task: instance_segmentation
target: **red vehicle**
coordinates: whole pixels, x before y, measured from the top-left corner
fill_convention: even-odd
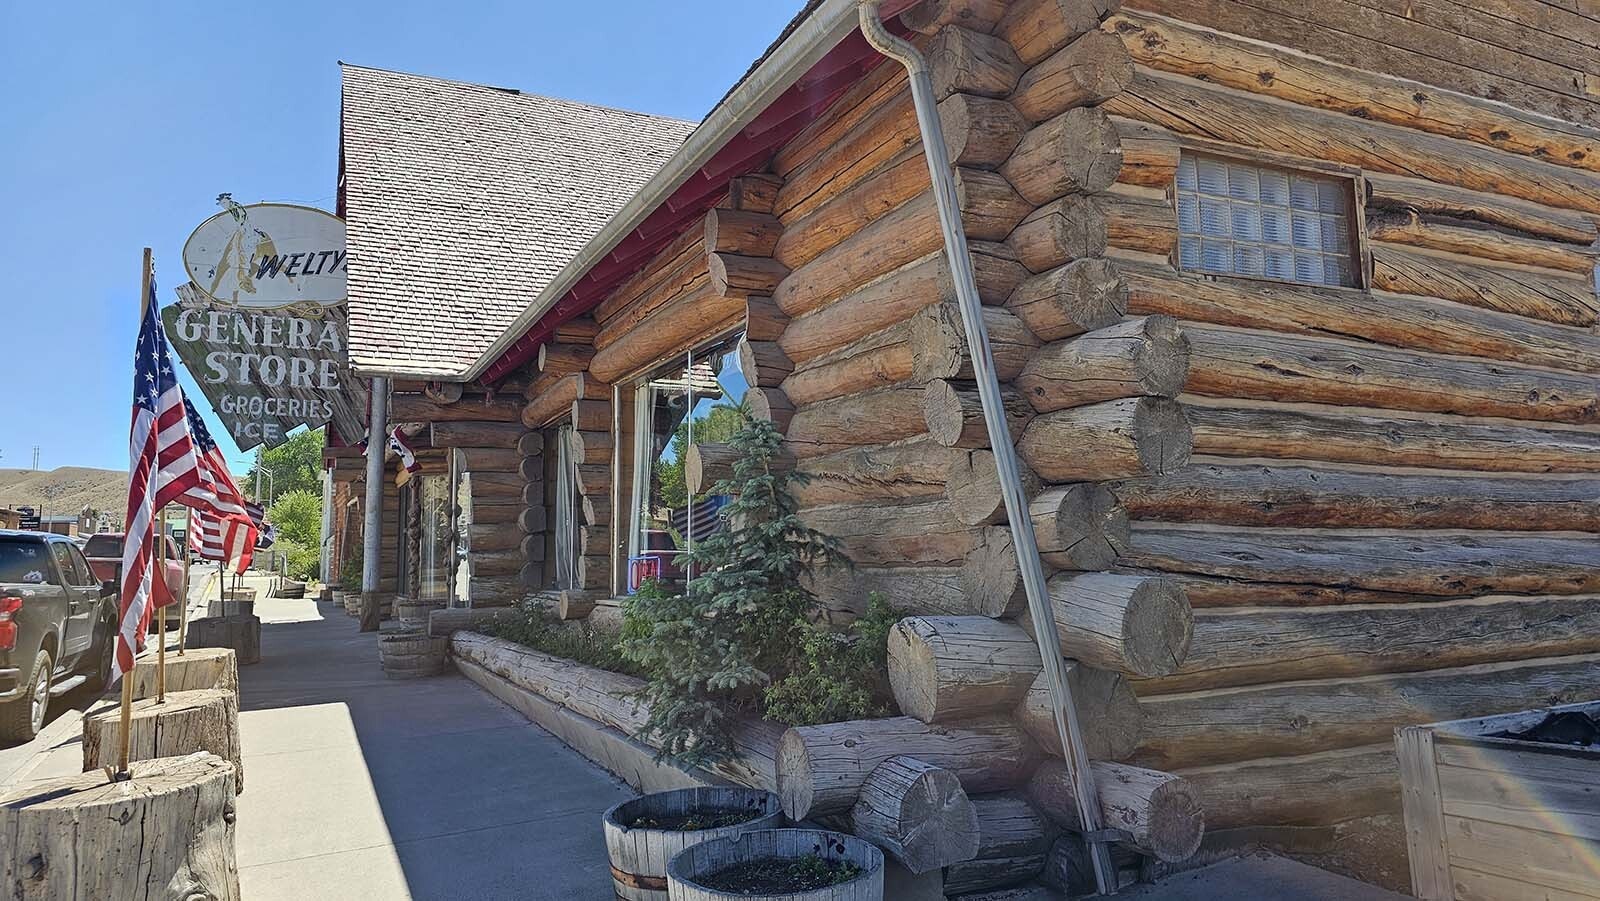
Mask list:
[[[95,577],[99,581],[111,580],[120,584],[120,570],[125,533],[97,533],[89,538],[82,549]],[[188,597],[184,563],[179,546],[169,535],[163,538],[165,548],[165,559],[163,563],[166,585],[172,596],[181,603]],[[169,620],[175,612],[175,608],[169,612]]]

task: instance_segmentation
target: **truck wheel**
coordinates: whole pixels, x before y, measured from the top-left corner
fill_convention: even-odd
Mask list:
[[[87,687],[93,692],[102,692],[110,682],[114,660],[116,642],[115,623],[105,624],[104,632],[97,646],[95,657],[97,667],[94,673],[87,681]]]
[[[33,667],[19,683],[23,686],[23,695],[0,705],[0,739],[15,742],[25,742],[33,740],[43,728],[50,698],[50,686],[53,666],[51,656],[42,648],[35,657]]]

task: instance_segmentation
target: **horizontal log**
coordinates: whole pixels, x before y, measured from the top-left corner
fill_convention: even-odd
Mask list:
[[[468,399],[452,404],[442,404],[429,400],[424,395],[394,394],[390,400],[389,417],[392,422],[456,422],[513,423],[519,420],[520,405],[510,402],[490,402]]]
[[[1323,608],[1252,608],[1196,611],[1191,652],[1182,669],[1171,675],[1134,684],[1142,699],[1162,693],[1416,670],[1423,659],[1429,667],[1465,666],[1522,659],[1600,653],[1600,606],[1595,595],[1537,597],[1499,596],[1407,604],[1363,605]]]
[[[430,442],[433,447],[479,447],[490,448],[521,447],[520,442],[527,433],[525,428],[515,423],[461,422],[434,422],[429,425]]]
[[[757,257],[771,257],[784,228],[781,222],[770,213],[725,209],[713,209],[705,215],[704,224],[705,248],[708,254],[726,253]]]
[[[1595,222],[1584,214],[1521,200],[1398,175],[1366,173],[1368,208],[1411,211],[1500,226],[1536,236],[1578,245],[1590,245],[1598,235]]]
[[[1502,230],[1464,225],[1441,217],[1426,216],[1412,211],[1369,210],[1366,217],[1367,233],[1372,240],[1458,254],[1481,260],[1519,264],[1591,275],[1596,265],[1596,251],[1535,238],[1522,237]]]
[[[1182,408],[1170,400],[1155,398],[1131,398],[1111,401],[1044,414],[1034,419],[1025,430],[1017,447],[1022,458],[1042,479],[1053,482],[1093,481],[1172,471],[1186,464],[1192,448],[1191,427]]]
[[[690,285],[705,278],[705,254],[703,232],[685,228],[669,245],[660,251],[595,307],[592,315],[601,326],[594,341],[600,341],[610,326],[619,323],[635,322]]]
[[[925,428],[937,443],[947,447],[972,448],[987,447],[991,444],[980,395],[975,383],[940,379],[928,383],[922,393],[921,404]],[[1010,432],[1010,438],[1014,441],[1020,436],[1033,416],[1033,411],[1021,393],[1009,385],[1001,385],[1001,399]]]
[[[788,268],[776,260],[766,257],[750,256],[728,253],[710,253],[708,257],[708,271],[713,292],[721,296],[769,295],[789,272]]]
[[[548,528],[548,513],[546,507],[539,505],[525,508],[517,516],[516,524],[524,534],[542,536]]]
[[[776,387],[794,370],[794,364],[774,341],[756,341],[741,337],[737,350],[740,369],[749,386]]]
[[[962,315],[957,305],[940,303],[923,308],[910,320],[908,340],[913,359],[913,376],[919,381],[938,379],[970,380],[975,378],[973,360]],[[1015,315],[1003,308],[985,306],[981,311],[988,340],[989,356],[999,380],[1009,381],[1015,378],[1040,346],[1040,342]]]
[[[1238,37],[1208,28],[1200,28],[1161,16],[1127,12],[1108,20],[1107,29],[1122,37],[1135,61],[1162,71],[1194,77],[1345,115],[1380,121],[1584,169],[1600,170],[1600,135],[1583,128],[1519,110],[1516,104],[1500,103],[1331,62]]]
[[[839,540],[852,561],[866,565],[958,565],[982,540],[983,527],[968,525],[955,518],[947,501],[941,496],[890,503],[841,504],[806,509],[799,514],[807,525]]]
[[[598,323],[593,316],[584,315],[571,318],[556,324],[552,333],[552,339],[558,343],[569,344],[577,344],[592,343],[599,331]]]
[[[1038,759],[1038,751],[1026,734],[1007,720],[997,718],[970,721],[959,726],[930,726],[908,716],[790,728],[782,737],[777,754],[778,793],[786,813],[793,819],[842,811],[854,804],[864,781],[875,767],[892,757],[906,755],[953,772],[968,793],[1002,790],[1022,784]]]
[[[1373,287],[1396,293],[1432,297],[1564,325],[1590,327],[1597,322],[1597,303],[1592,280],[1553,270],[1488,264],[1464,256],[1403,248],[1393,244],[1374,244],[1371,249]]]
[[[457,459],[459,466],[464,470],[472,472],[495,472],[510,473],[519,472],[524,457],[518,451],[510,448],[502,449],[492,448],[459,448]]]
[[[981,169],[963,168],[956,170],[954,183],[965,232],[971,239],[983,241],[999,241],[1005,239],[1019,222],[1033,211],[1036,204],[1022,197],[1004,175]]]
[[[1099,27],[1100,21],[1120,6],[1119,0],[1019,0],[1009,5],[1006,12],[995,27],[994,33],[1003,38],[1014,48],[1022,61],[1030,65],[1039,63],[1083,34]]]
[[[956,519],[967,524],[1002,524],[1009,520],[1002,493],[996,461],[992,450],[955,448],[947,450],[957,454],[945,470],[943,493]],[[1024,495],[1030,496],[1039,492],[1042,486],[1037,477],[1026,466],[1019,464],[1019,475]]]
[[[1354,338],[1396,347],[1488,358],[1583,372],[1600,372],[1600,336],[1580,329],[1438,299],[1352,289],[1279,284],[1240,279],[1207,279],[1183,274],[1166,267],[1123,261],[1119,267],[1128,290],[1126,309],[1134,315],[1166,314],[1185,320],[1300,334]]]
[[[722,207],[729,210],[766,213],[772,213],[775,202],[777,190],[783,183],[783,179],[775,174],[757,172],[730,179],[727,198]]]
[[[1168,261],[1175,261],[1178,236],[1178,224],[1174,205],[1166,195],[1167,188],[1146,187],[1119,183],[1093,196],[1094,202],[1099,205],[1106,224],[1107,247],[1159,257]]]
[[[1089,666],[1136,676],[1151,677],[1176,672],[1189,654],[1194,619],[1186,596],[1176,582],[1166,577],[1104,573],[1058,574],[1049,580],[1048,588],[1063,654]]]
[[[1012,707],[1024,696],[1043,668],[1037,646],[1029,634],[1017,626],[981,616],[916,617],[904,618],[890,630],[888,641],[888,678],[900,711],[927,723],[952,721]]]
[[[503,525],[474,525],[468,527],[468,545],[474,554],[515,550],[521,555],[521,542],[524,536],[520,529]]]
[[[1166,129],[1123,117],[1114,116],[1110,118],[1117,130],[1123,153],[1123,164],[1117,178],[1118,183],[1164,189],[1174,183],[1181,155],[1181,146],[1176,136]]]
[[[1236,525],[1335,528],[1478,529],[1600,532],[1600,479],[1486,477],[1477,473],[1455,474],[1191,461],[1190,465],[1174,472],[1109,485],[1130,518],[1147,521]]]
[[[745,317],[743,329],[744,337],[752,341],[777,341],[787,327],[789,319],[770,297],[755,295],[746,298]]]
[[[1096,760],[1122,760],[1132,756],[1142,739],[1144,727],[1144,713],[1130,681],[1122,673],[1091,668],[1070,659],[1064,662],[1088,756]],[[1063,756],[1054,706],[1045,674],[1040,673],[1014,710],[1013,716],[1047,754]]]
[[[531,429],[541,428],[570,413],[572,402],[589,397],[591,381],[585,373],[574,373],[555,380],[535,396],[529,399],[521,414],[520,420],[525,427]]]
[[[717,295],[708,285],[703,289],[690,292],[672,300],[639,324],[619,334],[616,339],[597,352],[590,364],[589,373],[602,382],[609,384],[707,335],[724,331],[743,321],[747,309],[742,296],[726,297]]]
[[[867,777],[850,812],[851,833],[872,842],[913,874],[925,873],[974,856],[979,844],[977,811],[953,773],[910,757],[896,756],[878,765]]]
[[[542,374],[554,373],[564,375],[585,370],[595,351],[592,345],[587,343],[560,344],[548,342],[540,346],[536,363],[538,371]]]
[[[971,801],[977,815],[979,841],[976,853],[972,859],[948,865],[944,871],[943,886],[946,893],[952,896],[1015,885],[1031,880],[1043,870],[1045,857],[1055,836],[1055,827],[1024,799],[1010,793],[972,796]]]
[[[1198,850],[1206,829],[1206,818],[1202,801],[1181,776],[1118,763],[1095,761],[1089,768],[1098,798],[1103,824],[1124,831],[1131,845],[1168,863],[1186,860]],[[1040,766],[1028,783],[1028,798],[1043,814],[1071,831],[1084,832],[1086,827],[1079,815],[1076,786],[1065,764],[1052,758]]]
[[[517,465],[517,470],[520,475],[531,483],[541,483],[541,490],[546,468],[546,460],[541,456],[521,457]]]
[[[580,464],[575,467],[575,486],[580,495],[603,495],[609,491],[611,474],[609,465]]]
[[[889,273],[938,249],[942,245],[932,193],[925,193],[865,225],[851,239],[826,250],[810,261],[795,268],[771,296],[786,315],[796,317],[824,306],[878,277]]]
[[[507,532],[518,540],[505,550],[492,550],[480,551],[474,548],[470,554],[473,577],[488,577],[516,575],[528,561],[523,555],[520,546],[520,533],[508,528]]]
[[[937,33],[924,51],[936,102],[958,92],[989,97],[1004,97],[1012,91],[1026,68],[1005,39],[955,26],[947,26]]]
[[[980,543],[959,567],[905,566],[878,567],[860,566],[814,576],[813,590],[832,609],[848,610],[858,614],[866,611],[870,593],[880,593],[892,608],[910,614],[1002,617],[1020,615],[1027,605],[1009,529],[989,526],[984,532]]]
[[[1092,571],[1107,569],[1127,550],[1130,537],[1128,515],[1110,489],[1098,483],[1086,482],[1047,488],[1032,498],[1029,509],[1041,557],[1047,565],[1056,569]]]
[[[833,351],[818,356],[795,368],[779,386],[793,402],[804,405],[873,389],[891,387],[913,377],[913,352],[910,342],[911,322],[903,321]]]
[[[596,432],[608,431],[611,426],[611,406],[608,400],[575,400],[571,408],[571,425],[577,431]]]
[[[787,432],[796,413],[795,405],[788,398],[780,388],[752,387],[746,392],[744,400],[754,418],[772,422],[779,432]],[[818,414],[823,427],[832,426],[832,421],[828,415]],[[838,410],[829,410],[828,413],[838,413]]]
[[[1573,423],[1600,422],[1600,382],[1592,377],[1506,363],[1471,360],[1348,342],[1185,323],[1183,331],[1189,346],[1186,391],[1206,396],[1324,404]]]
[[[1204,811],[1208,829],[1217,830],[1254,826],[1298,826],[1325,825],[1379,813],[1399,813],[1400,781],[1391,740],[1382,744],[1282,758],[1269,758],[1179,771]]]
[[[1137,762],[1162,769],[1186,768],[1254,758],[1288,756],[1382,742],[1403,726],[1535,709],[1585,700],[1600,673],[1600,654],[1571,657],[1546,658],[1404,673],[1313,680],[1152,696],[1140,702],[1145,718]]]
[[[1384,173],[1413,176],[1473,190],[1506,195],[1557,207],[1600,213],[1600,184],[1586,174],[1575,170],[1402,127],[1259,98],[1249,94],[1168,75],[1138,71],[1128,89],[1102,104],[1107,113],[1156,124],[1182,134],[1361,167]]]
[[[588,525],[606,525],[610,523],[611,517],[610,499],[608,495],[599,494],[585,495],[581,498],[580,507],[584,523]]]
[[[798,459],[810,457],[854,447],[908,438],[923,433],[926,429],[922,414],[922,388],[918,386],[904,386],[878,390],[818,403],[796,411],[786,430],[786,444]]]
[[[1106,189],[1115,181],[1123,164],[1118,131],[1103,111],[1093,108],[1077,108],[1049,117],[1027,133],[999,171],[1024,199],[1036,207],[1066,195],[1089,194]],[[1117,45],[1115,38],[1096,32],[1104,42],[1087,35],[1079,39],[1079,43],[1088,41],[1102,47]]]
[[[824,252],[855,237],[862,228],[928,190],[931,183],[926,162],[919,144],[907,148],[853,184],[813,208],[803,217],[792,219],[775,244],[771,256],[792,270],[812,261]]]
[[[943,495],[950,467],[967,456],[968,451],[940,446],[924,434],[900,442],[848,449],[806,459],[797,466],[806,477],[805,483],[791,483],[791,491],[802,507],[883,499],[925,498]],[[959,504],[951,506],[960,519]]]
[[[1093,198],[1071,194],[1044,205],[1024,219],[1007,239],[1007,244],[1027,270],[1034,273],[1044,273],[1074,261],[1101,257],[1107,248],[1107,225],[1104,207]]]
[[[871,74],[835,106],[834,111],[776,153],[773,170],[785,177],[775,202],[773,213],[791,225],[857,184],[920,141],[920,133],[904,71]]]
[[[559,592],[557,604],[557,614],[560,619],[566,621],[583,619],[589,616],[598,602],[608,596],[610,592],[603,590],[588,590],[566,589]]]
[[[1553,593],[1600,592],[1600,567],[1593,566],[1595,541],[1592,537],[1530,532],[1447,532],[1249,528],[1136,523],[1131,528],[1130,544],[1120,561],[1128,566],[1260,582],[1344,586],[1417,595],[1455,597],[1488,592]]]
[[[610,431],[579,430],[574,429],[569,432],[569,451],[574,461],[580,465],[590,465],[605,464],[611,460],[614,449],[614,442]]]
[[[1139,317],[1061,341],[1045,345],[1027,361],[1016,382],[1036,411],[1046,412],[1122,398],[1142,396],[1174,397],[1182,390],[1190,367],[1190,342],[1175,320],[1164,316]]]
[[[1026,327],[1042,340],[1053,341],[1072,337],[1117,323],[1127,311],[1128,288],[1116,263],[1103,259],[1080,259],[1035,276],[1022,283],[1006,302],[1006,308],[1018,317]]]
[[[1459,417],[1401,418],[1330,408],[1308,410],[1265,407],[1217,407],[1185,403],[1185,414],[1192,428],[1196,453],[1236,457],[1259,457],[1424,467],[1491,472],[1530,472],[1571,473],[1600,472],[1600,435],[1590,431],[1536,428],[1529,425],[1477,422]]]
[[[686,486],[692,497],[708,492],[719,481],[734,478],[734,466],[741,458],[741,452],[731,445],[724,443],[704,443],[691,445],[686,452],[684,469]],[[768,461],[767,466],[770,471],[786,471],[794,466],[793,458],[781,450]]]
[[[1127,49],[1119,39],[1105,31],[1097,29],[1087,32],[1029,69],[1020,79],[1010,98],[1011,103],[1029,120],[1039,122],[1075,108],[1098,104],[1122,92],[1132,81],[1134,65]]]
[[[1010,157],[1028,129],[1028,123],[1011,104],[1003,100],[964,94],[954,94],[939,103],[938,108],[941,127],[951,162],[958,167],[994,169]]]
[[[911,30],[926,35],[933,35],[945,27],[953,25],[982,33],[989,33],[999,20],[1006,7],[1004,0],[923,0],[901,14],[900,22]]]
[[[523,535],[520,545],[520,549],[525,559],[531,563],[542,563],[546,562],[549,550],[550,536],[543,533]]]

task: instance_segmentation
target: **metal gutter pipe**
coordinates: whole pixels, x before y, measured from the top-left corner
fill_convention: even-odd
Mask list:
[[[370,418],[366,454],[366,469],[361,612],[361,631],[376,631],[378,627],[378,591],[380,582],[383,476],[387,445],[387,415],[389,380],[381,376],[372,378],[370,388]],[[367,615],[370,606],[372,617]]]
[[[877,13],[882,0],[859,0],[859,25],[869,44],[907,69],[925,157],[929,168],[946,253],[970,351],[980,398],[1039,649],[1042,657],[1059,736],[1074,783],[1079,817],[1089,844],[1099,894],[1115,894],[1118,880],[1102,825],[1098,793],[1090,773],[1088,756],[1067,676],[1036,539],[1001,396],[1001,392],[960,213],[959,201],[927,63],[914,45],[889,33]]]
[[[506,329],[458,380],[469,382],[479,377],[496,360],[504,354],[594,267],[733,138],[856,28],[856,0],[826,0],[693,131],[685,143],[624,207],[557,274],[533,302]]]

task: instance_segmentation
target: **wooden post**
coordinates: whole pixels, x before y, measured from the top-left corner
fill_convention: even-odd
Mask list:
[[[177,656],[183,657],[185,650],[185,640],[187,632],[187,595],[190,584],[190,572],[191,556],[188,546],[181,549],[183,555],[184,571],[183,585],[184,596],[181,600]],[[186,519],[185,546],[189,543],[194,525],[193,508],[186,508]],[[222,564],[219,562],[219,573]]]
[[[157,704],[165,703],[165,656],[167,639],[166,630],[166,606],[158,606],[157,611]],[[165,585],[166,540],[168,517],[164,506],[159,517],[156,562],[160,577]],[[152,581],[152,590],[155,580],[154,575]]]
[[[121,698],[118,764],[115,777],[119,781],[131,778],[128,767],[130,751],[130,730],[133,687],[131,673],[124,673]],[[151,247],[143,248],[139,306],[141,327],[148,308],[152,288],[153,268]],[[119,632],[121,627],[121,621],[119,616]]]

